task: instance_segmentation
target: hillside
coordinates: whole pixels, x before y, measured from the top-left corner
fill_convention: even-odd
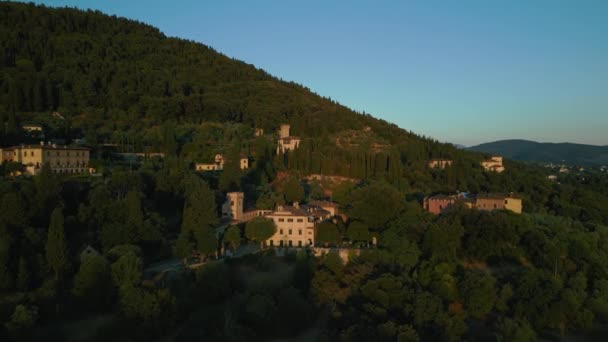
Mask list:
[[[85,12],[70,8],[57,9],[14,3],[0,3],[0,65],[4,76],[0,81],[0,110],[23,118],[25,113],[57,111],[69,119],[74,128],[85,130],[96,130],[102,139],[111,139],[116,130],[138,132],[146,136],[156,126],[168,121],[197,124],[203,121],[238,122],[272,131],[282,122],[290,121],[295,133],[306,136],[317,136],[323,133],[333,134],[344,129],[359,130],[369,126],[378,137],[394,142],[418,138],[390,124],[353,111],[292,82],[282,81],[251,65],[229,58],[202,44],[180,39],[167,37],[156,28],[134,21],[106,15],[92,11]]]
[[[527,162],[562,163],[573,165],[604,165],[608,164],[608,146],[601,146],[567,143],[542,143],[524,140],[501,140],[470,147],[469,150],[487,153],[502,155],[507,158]]]

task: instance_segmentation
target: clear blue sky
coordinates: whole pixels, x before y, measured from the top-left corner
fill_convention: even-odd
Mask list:
[[[98,9],[102,12],[139,20],[157,27],[166,34],[204,43],[227,55],[255,65],[281,78],[298,82],[353,109],[366,112],[418,133],[446,141],[468,145],[508,138],[518,138],[552,142],[572,142],[608,145],[608,1],[575,0],[415,1],[263,1],[217,1],[49,0],[40,2],[52,6],[66,6]]]

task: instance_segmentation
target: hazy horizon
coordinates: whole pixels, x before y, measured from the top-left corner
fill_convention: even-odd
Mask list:
[[[566,142],[608,146],[608,99],[605,95],[608,82],[608,2],[596,1],[575,2],[555,1],[492,3],[473,1],[430,5],[426,2],[385,2],[373,5],[359,1],[338,3],[312,2],[301,3],[228,1],[215,3],[180,2],[180,6],[168,6],[166,2],[49,0],[35,2],[51,6],[65,6],[96,9],[106,13],[138,20],[157,27],[167,35],[201,42],[228,56],[251,64],[285,80],[297,82],[348,107],[394,123],[405,129],[442,141],[469,146],[505,139],[522,139],[543,142]]]

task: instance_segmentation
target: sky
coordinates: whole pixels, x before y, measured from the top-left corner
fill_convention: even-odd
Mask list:
[[[543,142],[571,142],[608,146],[608,0],[522,0],[400,1],[260,0],[256,1],[136,0],[48,0],[36,2],[55,7],[64,6],[95,9],[106,13],[138,20],[155,26],[167,35],[203,43],[228,56],[253,64],[282,79],[299,83],[319,94],[333,99],[351,108],[394,123],[403,128],[435,139],[469,146],[502,139],[525,139]]]

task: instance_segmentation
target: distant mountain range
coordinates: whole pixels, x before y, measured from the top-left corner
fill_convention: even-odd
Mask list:
[[[582,165],[586,166],[601,165],[608,165],[608,146],[602,146],[567,143],[542,143],[524,140],[501,140],[469,147],[468,150],[501,155],[507,158],[526,162],[557,163],[562,163],[570,165]]]

